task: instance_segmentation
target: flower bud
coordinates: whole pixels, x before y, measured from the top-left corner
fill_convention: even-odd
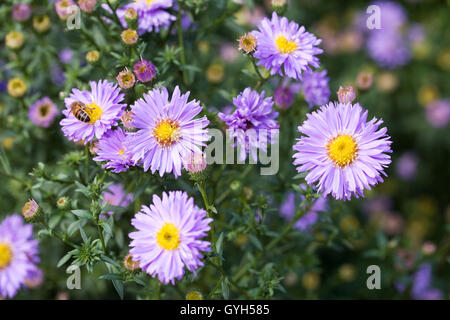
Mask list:
[[[123,42],[127,45],[133,45],[137,42],[139,37],[137,31],[133,29],[127,29],[121,32],[121,38]]]
[[[356,270],[354,266],[351,264],[344,264],[339,268],[338,272],[340,279],[341,279],[346,282],[350,282],[355,279],[356,274]]]
[[[130,71],[126,69],[122,71],[117,75],[116,79],[118,82],[119,86],[123,89],[128,89],[132,87],[135,83],[135,78],[134,74]]]
[[[22,97],[25,93],[27,89],[27,88],[23,80],[19,78],[13,78],[8,81],[7,87],[9,95],[11,95],[13,97],[18,98]]]
[[[208,67],[208,68],[206,71],[206,76],[209,82],[214,83],[219,83],[223,80],[224,74],[224,69],[223,65],[218,63],[215,63]]]
[[[143,59],[141,59],[141,60],[135,63],[134,68],[133,70],[136,75],[136,76],[139,81],[144,83],[152,81],[155,77],[156,75],[156,71],[154,65],[150,62]]]
[[[72,15],[77,7],[74,2],[73,0],[56,0],[55,5],[55,9],[60,19],[65,20],[71,15]]]
[[[352,103],[352,101],[356,99],[356,94],[352,86],[349,85],[349,86],[344,87],[344,88],[340,86],[338,92],[337,90],[338,99],[340,103]]]
[[[58,208],[62,210],[69,209],[70,207],[70,199],[67,197],[61,197],[57,200],[56,204]]]
[[[11,49],[18,49],[23,46],[24,41],[24,37],[22,33],[17,31],[11,31],[6,35],[5,40],[6,46]]]
[[[356,80],[357,87],[362,90],[366,90],[370,88],[372,85],[373,81],[373,77],[372,73],[371,73],[363,71],[359,73]]]
[[[134,113],[131,111],[124,111],[121,116],[121,120],[122,124],[127,131],[132,131],[136,128],[130,123],[133,121],[133,117]]]
[[[283,15],[286,9],[287,5],[287,0],[271,0],[272,9],[279,15]]]
[[[254,52],[256,49],[257,45],[257,41],[256,37],[249,33],[244,35],[239,38],[239,50],[241,50],[245,52],[246,54],[250,54]]]
[[[129,271],[134,272],[139,270],[140,269],[139,262],[133,260],[131,253],[128,253],[125,257],[123,261],[125,268]]]
[[[86,55],[86,60],[90,63],[92,64],[98,61],[100,56],[100,53],[96,50],[90,50]]]
[[[186,300],[203,300],[202,294],[200,292],[196,291],[191,291],[186,294]]]
[[[22,213],[24,217],[27,221],[36,221],[37,219],[40,215],[41,211],[38,205],[35,201],[34,199],[31,199],[27,202],[26,202],[22,209]]]
[[[302,276],[302,284],[305,289],[309,290],[313,290],[317,289],[320,283],[320,275],[315,272],[308,272]]]
[[[33,23],[33,27],[37,32],[42,33],[43,33],[49,30],[50,26],[50,20],[48,16],[46,15],[42,15],[44,16],[35,16],[32,21]]]
[[[132,8],[128,8],[125,10],[124,17],[128,27],[133,29],[137,29],[138,25],[138,16],[136,10]]]
[[[183,159],[183,163],[186,170],[191,173],[197,173],[205,170],[205,169],[207,165],[206,160],[202,152],[198,152],[194,153],[187,153]]]
[[[96,0],[78,0],[78,4],[81,10],[86,13],[92,13],[96,4]]]

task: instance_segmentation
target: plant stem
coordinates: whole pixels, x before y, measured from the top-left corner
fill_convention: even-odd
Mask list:
[[[197,183],[198,190],[199,190],[202,196],[203,201],[207,212],[207,215],[210,219],[212,216],[212,212],[211,207],[208,200],[205,188],[206,186],[206,182],[204,181],[200,181],[202,182]],[[214,227],[212,224],[211,229],[211,242],[214,247],[215,244],[215,238]]]
[[[106,255],[106,247],[103,235],[102,229],[100,225],[97,220],[97,228],[99,236],[102,246],[103,251]]]
[[[6,172],[2,170],[0,170],[0,174],[6,177],[17,181],[24,185],[29,189],[31,188],[31,187],[30,183],[26,182],[20,178]]]
[[[117,15],[116,11],[113,7],[110,1],[111,0],[106,0],[108,6],[112,12],[114,19],[116,23],[119,27],[121,29],[122,29],[122,25],[118,16]]]
[[[252,54],[250,57],[252,64],[259,78],[259,80],[254,89],[257,90],[270,78],[270,76],[266,78],[263,77],[256,63],[256,61]]]
[[[181,51],[180,54],[182,66],[184,67],[186,63],[185,52],[183,37],[183,34],[181,22],[182,17],[181,16],[181,8],[178,9],[177,18],[177,22],[178,40]],[[187,75],[185,70],[184,68],[180,71],[182,71],[183,80],[184,84],[187,84]]]
[[[41,221],[42,224],[47,230],[50,234],[52,236],[56,238],[65,244],[74,248],[77,248],[77,246],[70,241],[64,238],[60,235],[53,229],[50,227],[46,221]]]

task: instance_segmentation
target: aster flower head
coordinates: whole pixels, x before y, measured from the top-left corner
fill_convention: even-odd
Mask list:
[[[27,89],[27,87],[23,80],[19,78],[13,78],[8,81],[7,86],[8,93],[13,97],[18,98],[22,97],[25,93]]]
[[[88,13],[92,13],[96,4],[97,1],[95,0],[78,0],[78,4],[81,10],[84,12]]]
[[[30,199],[30,200],[26,202],[22,209],[22,214],[24,218],[28,221],[31,221],[35,219],[40,213],[40,208],[34,199]]]
[[[90,63],[94,63],[98,61],[100,57],[100,55],[99,51],[95,50],[90,50],[92,51],[87,52],[85,58],[86,56],[86,60]]]
[[[141,58],[141,60],[135,63],[134,68],[133,70],[136,75],[136,76],[139,81],[144,83],[152,81],[155,77],[156,75],[156,71],[154,65],[150,62],[146,60]]]
[[[245,52],[247,54],[254,52],[257,46],[257,40],[255,36],[251,33],[247,33],[249,34],[242,35],[239,39],[238,41],[239,43],[239,50],[241,50]]]
[[[204,171],[207,165],[206,159],[203,153],[200,152],[196,153],[187,153],[183,159],[183,163],[185,167],[186,170],[191,173],[196,173]]]
[[[404,8],[398,3],[390,1],[377,1],[371,4],[376,5],[380,8],[380,24],[381,30],[385,30],[396,31],[401,27],[407,22],[407,16]]]
[[[24,42],[24,36],[22,32],[16,31],[11,31],[5,35],[5,43],[8,48],[13,49],[17,49],[21,48]]]
[[[26,20],[30,17],[31,13],[31,9],[29,5],[25,3],[20,3],[13,5],[12,12],[13,19],[19,22],[25,21]]]
[[[111,184],[103,193],[103,204],[108,204],[114,206],[122,207],[126,207],[131,203],[133,196],[132,194],[126,192],[122,185],[120,184],[114,183],[116,184]],[[110,216],[114,214],[113,210],[106,213]],[[107,216],[102,215],[102,219],[103,218]]]
[[[127,45],[134,45],[137,41],[139,37],[137,31],[133,29],[127,29],[121,32],[121,38],[123,42]]]
[[[69,63],[72,60],[73,56],[73,51],[69,48],[64,48],[58,53],[58,57],[61,62],[65,64]]]
[[[33,234],[32,225],[25,224],[21,216],[15,214],[5,218],[0,224],[0,297],[6,297],[10,298],[14,297],[18,290],[24,285],[30,273],[38,270],[36,265],[39,261],[38,254],[38,241],[33,239]]]
[[[287,109],[293,105],[295,99],[295,95],[294,93],[289,86],[281,86],[274,90],[274,101],[276,106],[282,109]]]
[[[322,191],[324,196],[330,193],[337,199],[349,200],[353,194],[356,197],[363,196],[363,189],[369,189],[379,182],[383,181],[381,174],[386,175],[384,170],[391,162],[390,156],[386,154],[391,152],[391,142],[385,127],[379,128],[383,121],[375,118],[367,122],[367,112],[358,104],[344,104],[331,102],[327,105],[322,107],[318,110],[307,115],[307,120],[297,129],[303,135],[294,146],[294,163],[297,167],[297,172],[308,172],[305,180],[310,185],[317,184],[318,191]]]
[[[25,280],[25,286],[28,288],[36,288],[40,286],[42,284],[44,276],[42,271],[38,268],[35,268],[29,271]]]
[[[31,105],[29,111],[28,116],[31,121],[35,124],[42,127],[47,128],[51,125],[55,118],[59,113],[58,109],[51,99],[48,97],[44,97],[38,100]]]
[[[116,80],[118,81],[119,87],[121,87],[123,89],[128,89],[134,86],[135,82],[135,78],[134,74],[130,71],[126,69],[122,71],[117,75]]]
[[[65,136],[70,140],[76,142],[84,140],[84,144],[93,141],[94,138],[100,139],[112,126],[116,125],[125,106],[122,102],[125,95],[120,93],[120,89],[114,84],[105,80],[101,80],[97,82],[90,82],[91,91],[81,91],[77,89],[73,89],[69,97],[64,100],[67,109],[63,111],[65,117],[60,123]],[[85,107],[85,111],[89,116],[89,122],[84,122],[76,118],[71,108],[75,102],[82,103]]]
[[[134,9],[138,15],[138,30],[139,34],[152,31],[159,32],[159,28],[167,28],[171,22],[176,20],[176,17],[164,10],[173,7],[173,0],[136,0],[128,4],[117,10],[117,13],[122,24],[125,28],[127,25],[125,15],[126,10],[130,8]],[[107,10],[110,9],[104,5]]]
[[[55,8],[58,15],[60,19],[65,20],[72,14],[75,12],[76,6],[75,2],[72,0],[56,0],[55,3]]]
[[[121,129],[120,127],[115,130],[110,130],[102,136],[99,140],[96,146],[98,148],[97,155],[94,159],[96,161],[107,161],[101,168],[112,169],[111,172],[118,173],[127,171],[129,167],[135,165],[135,162],[131,160],[132,155],[128,148],[126,144],[126,132]]]
[[[123,262],[126,269],[133,272],[139,270],[139,263],[138,261],[134,261],[132,257],[131,253],[128,253],[124,258]]]
[[[228,127],[228,131],[230,138],[236,140],[236,145],[240,146],[240,153],[239,157],[241,161],[244,161],[248,152],[252,155],[253,159],[257,160],[256,149],[267,150],[267,144],[278,135],[278,122],[274,119],[278,116],[278,112],[274,111],[272,107],[274,103],[272,97],[265,98],[265,91],[260,94],[250,88],[246,88],[243,92],[233,99],[233,103],[236,108],[234,112],[230,114],[220,113],[218,115],[221,120],[225,122]]]
[[[201,251],[210,251],[210,243],[201,239],[206,236],[210,228],[211,218],[207,218],[206,211],[197,207],[194,203],[194,199],[188,197],[187,193],[179,191],[171,191],[163,194],[162,199],[156,195],[153,196],[153,203],[150,207],[142,206],[141,211],[137,213],[131,223],[138,230],[129,234],[132,240],[130,244],[132,248],[130,251],[134,261],[138,261],[142,270],[154,277],[157,276],[160,281],[166,284],[170,283],[174,284],[176,280],[180,280],[185,272],[185,268],[194,273],[198,267],[203,266]]]
[[[328,83],[329,79],[327,76],[327,70],[321,71],[311,71],[305,72],[303,79],[302,86],[302,90],[304,97],[310,108],[314,106],[321,106],[325,104],[329,101],[330,91]]]
[[[120,117],[123,127],[128,131],[132,131],[135,129],[133,125],[131,123],[133,120],[134,113],[130,111],[127,110],[122,113],[121,118]]]
[[[170,100],[168,91],[165,87],[151,90],[140,99],[132,106],[131,110],[135,115],[131,124],[139,130],[128,134],[129,138],[128,145],[133,155],[132,160],[137,161],[141,160],[145,171],[151,169],[152,174],[158,171],[161,176],[172,171],[176,177],[181,176],[182,159],[187,152],[200,152],[200,147],[205,145],[205,141],[209,140],[207,129],[209,122],[205,116],[201,118],[194,118],[203,110],[199,102],[195,100],[188,102],[189,92],[182,95],[177,85]]]
[[[42,15],[40,16],[34,16],[32,20],[33,27],[37,32],[42,33],[47,32],[45,31],[49,30],[51,22],[50,23],[50,18],[46,15]]]
[[[252,34],[256,36],[258,44],[254,57],[258,59],[258,65],[264,66],[267,70],[271,70],[271,75],[279,74],[279,75],[301,80],[303,72],[309,70],[313,67],[319,68],[319,60],[316,56],[324,51],[317,47],[322,41],[316,38],[313,34],[306,32],[304,27],[294,22],[289,22],[286,17],[279,18],[276,12],[274,12],[271,20],[266,18],[259,24],[259,30]]]
[[[412,151],[407,151],[400,156],[397,161],[396,164],[395,168],[397,173],[401,179],[406,180],[411,180],[415,176],[417,169],[417,168],[419,161],[417,154]]]

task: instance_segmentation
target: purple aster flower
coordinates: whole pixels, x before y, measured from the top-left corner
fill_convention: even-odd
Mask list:
[[[319,60],[315,55],[322,53],[324,51],[316,46],[321,43],[321,40],[316,38],[313,34],[306,32],[303,26],[299,27],[297,23],[288,21],[285,17],[279,18],[275,11],[272,16],[272,20],[266,18],[260,23],[258,31],[253,32],[253,35],[257,37],[257,48],[254,57],[259,59],[258,64],[263,66],[274,75],[277,73],[282,76],[285,75],[291,78],[302,80],[302,71],[311,70],[311,66],[317,68],[319,67]]]
[[[417,168],[418,163],[418,159],[417,155],[413,152],[409,151],[410,152],[406,152],[400,156],[396,163],[396,171],[399,176],[404,180],[410,180],[415,176]]]
[[[206,116],[194,119],[202,110],[199,102],[195,100],[188,102],[190,91],[182,95],[177,85],[170,100],[166,87],[151,90],[140,99],[136,101],[131,110],[135,115],[131,124],[139,131],[128,134],[129,139],[128,143],[129,149],[133,155],[133,161],[142,160],[145,172],[150,168],[152,173],[158,170],[161,176],[172,171],[176,177],[181,176],[182,160],[186,152],[200,152],[200,146],[204,146],[206,141],[210,138],[207,132],[208,120]]]
[[[126,193],[124,189],[121,184],[111,184],[103,193],[103,204],[108,204],[113,206],[126,207],[130,204],[134,196],[130,193]],[[114,214],[113,210],[106,213],[110,216]],[[102,214],[101,218],[106,218],[106,216]]]
[[[138,80],[144,83],[152,81],[155,77],[156,75],[156,71],[154,66],[151,62],[144,60],[146,59],[141,59],[141,60],[135,63],[134,68],[133,70]]]
[[[59,111],[57,107],[49,97],[44,97],[38,100],[31,105],[29,109],[28,116],[33,123],[37,125],[45,128],[49,127],[59,113]]]
[[[310,210],[305,214],[296,222],[295,226],[298,230],[305,231],[309,229],[318,219],[318,212],[324,211],[326,206],[327,201],[326,197],[321,197],[316,199]],[[296,198],[294,192],[289,192],[286,197],[280,208],[280,214],[290,221],[294,218],[296,207]],[[304,200],[304,196],[302,194],[299,198],[300,201]]]
[[[441,128],[446,126],[450,120],[450,100],[438,100],[434,101],[427,105],[425,114],[428,121],[433,127],[437,128]]]
[[[385,30],[396,31],[404,25],[407,21],[407,16],[405,10],[399,3],[388,1],[378,1],[371,4],[376,5],[380,8],[380,22],[381,30]],[[368,32],[372,32],[372,30]],[[366,17],[367,20],[367,14]]]
[[[51,80],[54,84],[58,86],[62,86],[64,83],[66,79],[64,72],[58,64],[53,64],[50,68],[50,74]]]
[[[20,216],[15,214],[5,218],[0,225],[0,297],[7,297],[11,298],[15,296],[20,287],[24,285],[30,273],[38,270],[36,265],[39,261],[38,254],[38,241],[31,238],[33,235],[32,225],[24,224],[24,219]]]
[[[124,16],[127,8],[133,8],[138,14],[138,30],[139,34],[152,31],[159,32],[159,28],[168,28],[171,22],[176,20],[176,17],[168,13],[165,9],[171,8],[173,4],[173,0],[136,0],[128,4],[117,10],[117,14],[125,29],[127,26]],[[107,6],[106,10],[110,10]]]
[[[43,272],[38,268],[34,268],[29,271],[26,277],[25,283],[26,287],[30,288],[34,288],[38,287],[42,284],[44,276]]]
[[[330,91],[328,84],[329,80],[327,76],[327,70],[321,71],[309,71],[304,74],[302,85],[302,90],[304,97],[310,108],[314,106],[321,106],[325,104],[329,101]]]
[[[20,3],[13,5],[12,12],[13,19],[19,22],[25,21],[26,20],[30,17],[31,13],[31,9],[29,5],[25,3]]]
[[[420,43],[421,43],[424,41],[426,33],[424,28],[421,24],[417,23],[411,25],[409,30],[408,33],[408,40],[415,44]]]
[[[55,3],[55,8],[58,15],[62,20],[66,20],[71,14],[75,13],[75,11],[77,7],[74,1],[72,0],[56,0]]]
[[[277,136],[279,126],[276,118],[279,114],[272,109],[273,105],[273,101],[272,97],[264,98],[265,93],[264,91],[260,94],[256,91],[251,90],[251,88],[246,88],[243,92],[233,99],[233,103],[236,109],[232,114],[219,113],[218,115],[221,120],[225,122],[228,127],[228,132],[230,139],[236,139],[236,145],[240,146],[240,152],[239,157],[240,161],[244,161],[249,151],[255,161],[257,158],[256,150],[260,149],[266,152],[268,143]]]
[[[378,129],[384,121],[374,118],[367,123],[367,112],[358,104],[344,104],[331,102],[327,105],[322,107],[318,110],[307,115],[307,120],[297,129],[300,133],[304,134],[293,147],[296,152],[294,156],[294,165],[298,165],[297,172],[307,172],[306,181],[310,186],[317,182],[318,191],[323,191],[324,196],[330,193],[337,199],[349,200],[353,194],[356,197],[363,196],[363,190],[383,181],[381,174],[386,175],[384,169],[391,162],[390,155],[386,154],[391,152],[391,142],[385,127]]]
[[[371,58],[382,67],[391,68],[395,68],[406,64],[410,59],[411,55],[409,46],[405,38],[400,33],[387,30],[378,30],[371,33],[367,41],[367,49]]]
[[[276,106],[282,109],[287,109],[291,107],[295,100],[295,94],[291,89],[289,86],[281,86],[274,90],[274,101]]]
[[[126,104],[120,104],[124,98],[124,94],[120,94],[120,89],[113,83],[104,80],[96,82],[90,81],[91,91],[81,91],[77,89],[73,89],[69,97],[65,99],[66,110],[62,111],[66,118],[62,119],[60,123],[65,136],[70,140],[77,142],[83,140],[85,144],[93,141],[94,137],[100,139],[106,131],[116,124],[120,117]],[[84,122],[76,118],[71,110],[71,105],[75,102],[81,102],[85,107],[85,111],[89,116],[89,122]]]
[[[63,49],[59,52],[58,57],[61,62],[65,64],[69,63],[72,60],[73,56],[73,52],[70,48],[66,48],[64,49]]]
[[[141,211],[137,213],[131,223],[138,231],[130,233],[131,243],[131,253],[134,261],[139,261],[140,268],[153,277],[157,276],[160,281],[166,284],[175,283],[175,279],[180,280],[185,272],[184,267],[194,273],[198,267],[203,266],[201,251],[210,251],[210,243],[201,239],[207,235],[210,228],[209,224],[214,220],[207,218],[206,211],[197,207],[194,203],[194,199],[188,197],[187,193],[179,191],[172,191],[162,195],[162,199],[155,195],[153,197],[153,203],[150,207],[142,206]]]
[[[98,149],[97,156],[93,159],[96,161],[107,161],[107,163],[102,166],[102,168],[111,169],[115,173],[119,173],[125,171],[127,171],[129,167],[135,164],[132,160],[132,155],[128,149],[126,142],[126,133],[120,127],[115,130],[110,130],[103,135],[96,145]]]

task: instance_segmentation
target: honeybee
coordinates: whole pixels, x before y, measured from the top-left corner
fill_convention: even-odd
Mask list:
[[[90,109],[92,108],[89,108],[83,103],[79,101],[75,101],[77,102],[73,102],[70,107],[71,111],[77,120],[87,123],[89,123],[91,119],[90,118],[89,114],[85,111]]]

